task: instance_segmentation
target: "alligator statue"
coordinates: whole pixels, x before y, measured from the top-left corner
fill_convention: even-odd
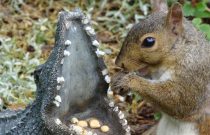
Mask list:
[[[105,53],[100,50],[99,43],[96,39],[95,30],[91,27],[89,19],[78,9],[71,12],[63,11],[59,13],[56,35],[55,36],[55,46],[45,64],[38,67],[34,72],[34,76],[37,87],[36,98],[34,102],[27,106],[25,110],[14,111],[10,110],[6,110],[0,113],[0,135],[82,135],[81,131],[68,120],[75,116],[80,119],[84,119],[92,117],[95,117],[110,127],[110,131],[106,133],[101,132],[95,129],[86,128],[88,129],[87,135],[130,135],[130,128],[128,125],[123,113],[118,108],[107,96],[107,90],[110,91],[109,82],[110,82],[110,78],[102,57],[101,56]]]

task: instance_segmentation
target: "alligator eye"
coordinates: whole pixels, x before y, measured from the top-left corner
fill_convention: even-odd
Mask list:
[[[152,47],[155,43],[155,38],[151,37],[146,37],[148,38],[145,38],[141,46],[144,48],[148,48]]]

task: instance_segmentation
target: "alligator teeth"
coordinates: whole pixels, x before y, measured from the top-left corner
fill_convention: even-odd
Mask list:
[[[92,46],[93,45],[97,47],[99,47],[100,44],[99,43],[97,40],[95,40],[92,42]]]
[[[125,128],[126,132],[130,132],[130,127],[128,125],[126,129]]]
[[[67,46],[71,45],[71,41],[70,40],[66,40],[64,44]]]
[[[119,110],[118,106],[114,107],[113,111],[118,112]]]
[[[71,129],[77,133],[75,134],[77,134],[81,135],[83,131],[83,128],[79,126],[75,125],[70,125],[70,129]]]
[[[103,71],[102,69],[102,75],[104,75],[104,76],[108,74],[108,69],[104,69]]]
[[[109,83],[111,82],[111,78],[107,75],[105,76],[105,80],[108,84]]]
[[[57,90],[60,90],[61,88],[61,86],[59,84],[57,87]]]
[[[120,123],[123,125],[121,126],[126,126],[128,123],[126,119],[122,119]]]
[[[95,35],[96,34],[94,30],[95,29],[90,29],[92,30],[88,31],[88,33],[91,37],[91,35]]]
[[[101,51],[98,49],[94,52],[96,53],[98,57],[100,57],[106,54],[104,53],[106,52]]]
[[[64,62],[64,59],[62,59],[61,62],[62,66]]]
[[[61,120],[57,118],[56,117],[55,122],[58,126],[59,125],[62,124]]]
[[[87,33],[89,36],[94,35],[95,35],[95,33],[94,28],[93,30],[90,26],[86,26],[88,27],[85,27],[85,29]]]
[[[90,31],[92,28],[89,26],[85,27],[86,32],[87,31]]]
[[[82,21],[83,24],[88,24],[89,23],[89,19],[87,18],[83,18]]]
[[[110,102],[109,105],[110,107],[114,107],[114,102]]]
[[[53,101],[53,102],[56,106],[57,107],[61,106],[59,105],[61,104],[57,101]]]
[[[60,95],[57,95],[55,98],[55,100],[61,103],[62,101]]]
[[[88,131],[86,135],[92,135],[94,134],[90,131]]]
[[[64,81],[64,77],[57,77],[57,81],[59,84],[64,83],[65,79]]]
[[[125,116],[124,115],[121,111],[119,111],[118,116],[120,119],[124,119]]]
[[[70,54],[70,52],[66,50],[64,50],[64,56],[69,56]]]

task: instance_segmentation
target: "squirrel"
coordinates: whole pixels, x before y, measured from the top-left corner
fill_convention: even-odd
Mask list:
[[[115,64],[123,69],[123,71],[113,76],[111,83],[112,90],[116,93],[120,91],[129,92],[130,90],[138,92],[142,97],[156,108],[162,112],[162,117],[153,132],[147,134],[152,135],[210,135],[210,43],[205,38],[205,36],[194,27],[191,22],[184,18],[182,9],[182,5],[178,3],[174,3],[171,7],[168,12],[156,12],[150,15],[139,23],[136,24],[132,27],[124,41],[121,49],[116,59]]]

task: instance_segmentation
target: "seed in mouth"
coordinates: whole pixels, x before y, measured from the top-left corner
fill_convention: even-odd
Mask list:
[[[100,128],[101,127],[100,122],[96,119],[91,119],[89,122],[90,127],[95,129],[96,128]]]
[[[110,130],[109,126],[104,124],[105,125],[101,124],[103,122],[101,122],[96,118],[92,118],[84,120],[79,120],[75,117],[74,116],[71,120],[71,123],[70,128],[72,128],[76,130],[80,133],[84,132],[87,133],[92,131],[88,131],[87,127],[88,128],[90,128],[90,130],[95,129],[93,130],[98,130],[104,133],[110,132],[108,131]]]
[[[108,132],[109,131],[109,127],[106,125],[102,126],[101,127],[101,131],[104,132]]]

